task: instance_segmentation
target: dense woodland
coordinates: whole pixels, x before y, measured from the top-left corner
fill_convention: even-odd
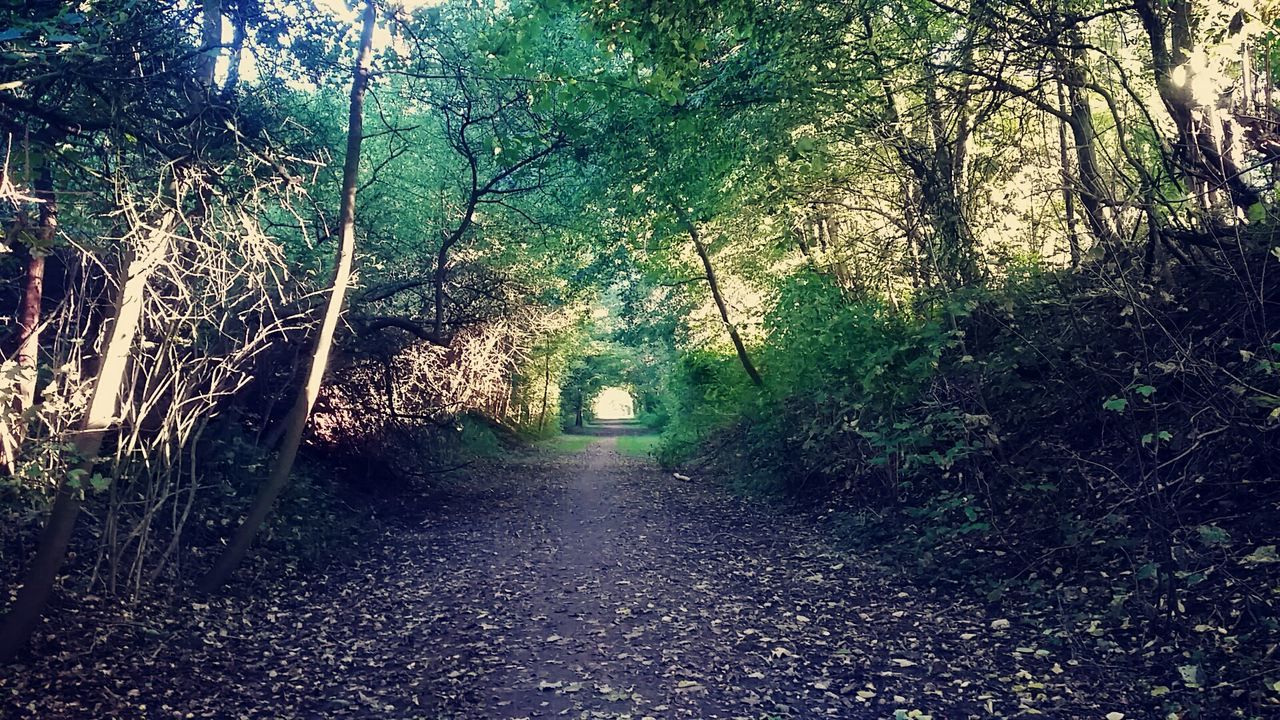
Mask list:
[[[661,464],[813,517],[856,546],[890,559],[902,577],[1035,619],[1058,647],[1088,646],[1142,672],[1145,717],[1272,717],[1280,705],[1280,239],[1280,5],[1268,0],[830,0],[413,2],[318,0],[5,2],[0,20],[0,308],[0,588],[0,658],[39,656],[49,628],[87,596],[121,608],[252,589],[273,564],[315,563],[359,541],[376,498],[417,496],[479,454],[507,451],[590,420],[591,399],[606,386],[628,387],[643,421],[661,433]]]

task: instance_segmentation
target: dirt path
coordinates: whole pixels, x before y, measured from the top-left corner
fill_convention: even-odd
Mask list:
[[[424,718],[924,718],[1010,717],[1035,711],[1056,718],[1101,718],[1114,711],[1136,718],[1097,648],[1072,647],[1035,627],[988,615],[970,604],[900,585],[890,570],[847,556],[801,519],[782,516],[699,483],[678,481],[641,460],[620,456],[607,436],[576,455],[539,454],[509,463],[485,480],[457,484],[419,526],[390,534],[367,560],[334,576],[297,587],[293,597],[200,604],[169,627],[88,657],[69,651],[3,680],[0,717]]]

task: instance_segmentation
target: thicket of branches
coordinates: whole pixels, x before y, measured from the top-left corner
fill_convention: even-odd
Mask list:
[[[213,0],[194,4],[138,2],[29,4],[6,14],[0,116],[5,148],[0,301],[14,312],[5,337],[0,412],[5,582],[16,586],[26,565],[25,587],[8,614],[0,655],[18,652],[59,573],[71,588],[134,601],[187,584],[205,570],[228,530],[267,507],[281,489],[253,490],[292,459],[287,440],[318,352],[329,368],[306,438],[313,453],[388,459],[374,485],[432,476],[460,417],[476,412],[519,432],[548,432],[533,410],[549,386],[533,367],[535,348],[576,323],[574,288],[550,278],[576,262],[564,255],[566,202],[548,193],[575,165],[564,130],[574,111],[528,102],[529,79],[505,78],[480,50],[495,10],[475,7],[413,15],[389,5],[369,5],[371,26],[391,39],[356,76],[350,125],[363,119],[355,151],[355,289],[338,297],[344,313],[331,360],[320,328],[326,305],[342,285],[343,184],[345,93],[362,24],[308,4]],[[341,478],[323,471],[304,484],[316,502],[341,490]],[[225,558],[203,584],[216,585],[239,560]],[[59,569],[68,543],[74,548],[69,574]]]

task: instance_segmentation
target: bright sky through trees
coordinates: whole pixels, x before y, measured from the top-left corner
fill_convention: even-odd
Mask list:
[[[596,396],[593,402],[593,413],[595,418],[602,420],[613,420],[630,419],[635,417],[635,408],[634,399],[629,391],[621,387],[612,386],[603,388]]]

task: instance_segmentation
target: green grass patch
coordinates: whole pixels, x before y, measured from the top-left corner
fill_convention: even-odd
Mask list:
[[[562,434],[540,443],[539,446],[553,452],[570,453],[576,453],[584,451],[589,445],[597,439],[594,435],[582,435]]]
[[[617,437],[617,449],[621,454],[634,456],[645,457],[651,456],[660,439],[660,435],[625,435]]]

